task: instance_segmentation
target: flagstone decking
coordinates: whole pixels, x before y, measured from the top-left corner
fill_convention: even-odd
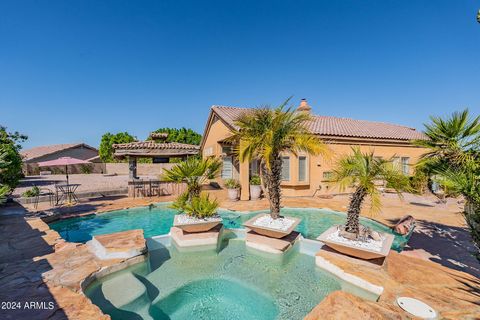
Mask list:
[[[81,293],[81,282],[103,268],[108,268],[122,263],[123,259],[100,260],[89,251],[86,245],[65,242],[41,220],[37,218],[24,219],[25,210],[18,206],[0,208],[0,239],[1,301],[35,301],[54,302],[54,309],[7,311],[5,319],[27,318],[32,319],[109,319]],[[391,253],[383,267],[369,265],[323,249],[319,255],[348,273],[362,278],[375,285],[384,287],[384,292],[378,303],[364,300],[343,291],[332,293],[313,310],[306,319],[406,319],[407,315],[396,306],[394,299],[401,294],[420,298],[441,312],[442,317],[448,319],[474,319],[480,312],[480,280],[474,276],[445,267],[433,262],[410,257],[405,254]],[[468,252],[468,248],[459,248],[469,240],[458,237],[463,230],[460,215],[453,213],[458,211],[458,204],[454,202],[447,203],[444,207],[434,205],[430,207],[401,202],[387,196],[384,200],[386,213],[376,218],[389,222],[406,214],[412,214],[419,220],[447,228],[451,232],[445,234],[433,228],[427,229],[433,235],[427,239],[427,233],[423,233],[418,250],[432,250],[432,242],[439,242],[443,247],[434,252],[440,257],[448,252]],[[63,214],[72,215],[113,210],[171,200],[163,197],[147,199],[102,199],[59,210]],[[284,198],[284,205],[291,207],[326,207],[344,211],[348,198],[336,197],[336,199],[298,198]],[[240,210],[250,210],[265,209],[269,204],[264,200],[245,202],[228,202],[220,192],[213,193],[220,198],[222,207]],[[479,265],[472,262],[467,270],[473,274]],[[462,262],[462,253],[455,257]],[[441,264],[447,259],[438,259]],[[419,254],[425,260],[426,255]]]

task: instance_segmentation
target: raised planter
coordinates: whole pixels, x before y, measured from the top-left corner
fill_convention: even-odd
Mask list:
[[[227,189],[228,193],[228,196],[229,200],[233,201],[237,201],[239,198],[239,193],[240,193],[238,188],[236,189]]]
[[[338,226],[333,226],[320,235],[317,239],[337,251],[351,256],[367,260],[386,257],[388,255],[394,239],[394,235],[386,233],[380,233],[383,239],[382,245],[379,251],[374,250],[353,245],[354,244],[341,243],[328,238],[329,236],[334,233],[338,231]]]
[[[175,215],[174,220],[173,226],[182,229],[183,231],[192,233],[199,232],[205,232],[211,230],[222,222],[222,218],[214,218],[200,219],[189,217],[189,222],[184,222],[182,218],[186,215]]]
[[[268,227],[257,225],[255,223],[257,219],[270,215],[268,214],[260,214],[246,221],[243,225],[248,228],[259,234],[274,238],[282,238],[292,233],[295,228],[301,221],[299,218],[291,217],[283,217],[289,219],[294,221],[289,228],[285,230]]]
[[[250,200],[256,200],[260,198],[261,192],[262,190],[260,185],[250,185]]]

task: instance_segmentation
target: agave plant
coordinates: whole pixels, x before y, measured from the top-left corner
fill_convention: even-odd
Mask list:
[[[255,159],[260,161],[261,173],[267,189],[267,195],[269,200],[271,217],[275,219],[280,216],[282,157],[282,153],[291,153],[295,155],[302,151],[311,154],[328,154],[328,147],[308,129],[308,123],[311,119],[310,114],[296,111],[286,107],[290,99],[274,109],[265,106],[243,114],[234,122],[238,128],[234,133],[230,140],[235,143],[238,156],[240,161],[250,161]]]
[[[208,193],[203,193],[199,196],[193,198],[190,203],[186,203],[184,208],[184,212],[189,215],[201,219],[211,217],[216,215],[219,204],[216,199],[212,200],[211,201]]]
[[[375,157],[373,152],[366,153],[362,153],[359,148],[352,148],[353,153],[339,160],[336,167],[333,171],[331,182],[338,184],[341,192],[353,186],[354,191],[351,196],[347,214],[347,220],[344,229],[344,235],[349,235],[350,238],[359,239],[360,227],[359,218],[363,203],[366,197],[370,198],[372,211],[378,211],[381,207],[381,194],[376,185],[376,181],[384,181],[391,185],[400,197],[403,190],[408,190],[409,186],[409,179],[399,171],[393,164],[393,158],[388,160]]]

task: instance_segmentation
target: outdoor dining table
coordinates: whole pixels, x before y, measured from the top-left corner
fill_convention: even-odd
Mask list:
[[[57,206],[64,203],[70,204],[79,202],[78,201],[78,199],[75,193],[78,188],[81,184],[70,184],[64,183],[66,184],[58,184],[54,187],[56,187],[57,195],[57,199],[56,204]]]

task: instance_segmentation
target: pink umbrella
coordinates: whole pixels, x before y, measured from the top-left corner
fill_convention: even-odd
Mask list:
[[[83,164],[89,164],[90,162],[83,160],[75,158],[69,157],[60,157],[60,158],[53,160],[48,161],[38,162],[39,167],[60,166],[65,166],[66,174],[67,185],[69,184],[68,169],[68,165]]]

